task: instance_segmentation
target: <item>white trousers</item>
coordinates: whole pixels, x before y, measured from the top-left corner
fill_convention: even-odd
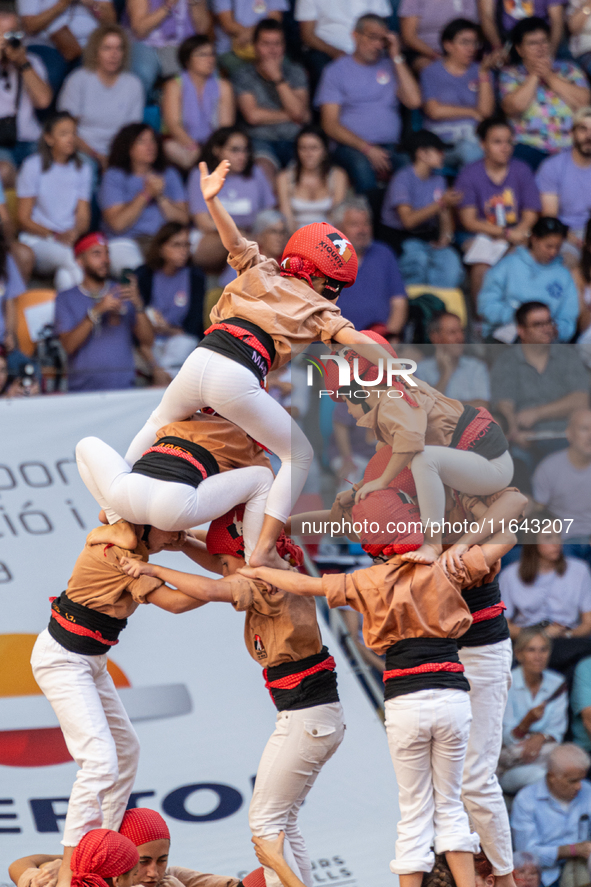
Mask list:
[[[62,844],[69,847],[74,847],[89,830],[97,828],[119,829],[135,779],[139,758],[139,741],[107,670],[107,655],[87,656],[68,651],[55,641],[46,629],[38,637],[33,650],[31,662],[35,679],[57,715],[68,750],[79,767],[69,801]]]
[[[31,248],[35,255],[35,270],[42,275],[55,274],[54,281],[56,289],[66,289],[74,286],[82,280],[82,272],[75,259],[72,247],[61,243],[51,238],[22,232],[19,236],[19,240]]]
[[[399,875],[431,871],[434,863],[433,844],[437,854],[449,851],[478,852],[479,846],[478,836],[471,833],[468,817],[461,800],[462,775],[472,715],[468,692],[454,689],[430,689],[399,696],[385,702],[385,722],[389,746],[398,784],[401,818],[398,824],[398,837],[396,843],[396,857],[390,864],[391,871]]]
[[[273,481],[273,473],[265,466],[251,466],[220,473],[207,478],[196,489],[187,484],[165,481],[130,472],[132,468],[114,449],[96,437],[88,437],[81,440],[76,447],[76,458],[80,476],[99,505],[105,510],[109,524],[123,518],[135,524],[150,524],[162,530],[173,531],[186,530],[215,519],[241,503],[246,503],[243,531],[246,555],[250,556],[260,535],[268,493]]]
[[[183,419],[202,407],[209,406],[223,416],[237,425],[279,457],[281,465],[268,496],[265,513],[285,523],[305,483],[313,455],[312,447],[303,433],[289,415],[260,385],[254,374],[239,363],[200,346],[187,358],[178,374],[165,391],[161,402],[132,442],[125,457],[128,464],[133,464],[154,441],[156,431],[166,424]]]
[[[152,347],[152,353],[158,366],[164,369],[174,377],[188,356],[196,347],[198,343],[197,337],[184,333],[179,333],[165,337],[159,337],[157,336]]]
[[[422,523],[425,525],[443,521],[445,509],[445,485],[468,495],[486,496],[500,491],[510,484],[513,474],[513,462],[508,450],[496,459],[489,460],[475,453],[442,446],[426,446],[423,451],[414,456],[410,466],[415,482]]]
[[[311,865],[304,840],[297,821],[299,810],[323,766],[333,755],[343,739],[345,727],[341,702],[320,705],[299,710],[278,712],[275,729],[265,748],[258,768],[254,790],[249,810],[249,824],[253,835],[272,838],[285,831],[284,856],[293,871],[309,887],[313,885]],[[265,867],[266,887],[281,887],[281,882],[273,870]]]

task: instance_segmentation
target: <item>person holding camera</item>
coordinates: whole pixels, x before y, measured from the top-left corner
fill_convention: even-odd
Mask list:
[[[37,149],[37,142],[42,132],[35,114],[35,110],[43,110],[49,106],[53,96],[51,88],[47,82],[47,72],[42,62],[37,56],[28,53],[23,44],[24,35],[18,17],[6,3],[0,1],[0,177],[5,187],[13,187],[16,169],[23,160]]]
[[[74,246],[74,255],[83,275],[82,283],[58,294],[56,298],[54,326],[68,358],[68,391],[88,391],[126,389],[133,386],[135,377],[133,347],[135,338],[140,346],[151,346],[154,339],[154,332],[138,290],[136,276],[128,275],[117,284],[109,279],[109,251],[106,238],[100,233],[92,232],[78,240]]]

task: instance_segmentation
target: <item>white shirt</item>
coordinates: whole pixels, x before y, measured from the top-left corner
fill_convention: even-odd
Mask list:
[[[55,46],[50,36],[64,26],[68,26],[82,48],[86,45],[89,35],[99,25],[98,21],[87,8],[78,2],[73,2],[64,13],[52,21],[48,28],[27,39],[27,45],[42,45]],[[17,0],[17,8],[20,16],[36,15],[55,5],[55,0]]]
[[[586,15],[584,21],[584,25],[582,31],[577,35],[572,35],[569,40],[569,47],[575,59],[582,54],[591,51],[591,15]],[[570,0],[568,7],[566,11],[566,16],[569,17],[582,8],[589,5],[588,0]]]
[[[23,198],[36,197],[31,217],[33,221],[57,233],[61,233],[73,229],[75,222],[75,212],[79,200],[90,201],[92,184],[92,169],[89,163],[82,163],[78,169],[73,160],[66,164],[53,163],[48,170],[42,171],[40,154],[34,154],[26,159],[20,169],[17,180],[17,196]]]
[[[350,55],[354,51],[355,46],[352,34],[357,19],[362,15],[368,13],[373,13],[386,18],[392,14],[392,8],[387,0],[340,0],[296,0],[295,17],[296,21],[315,21],[316,25],[314,30],[315,36]]]
[[[581,469],[573,466],[568,457],[568,451],[564,449],[547,457],[537,466],[532,479],[534,499],[540,504],[548,507],[551,512],[564,521],[572,518],[572,524],[563,523],[562,538],[565,543],[580,537],[587,539],[591,536],[591,465]]]
[[[543,621],[555,622],[569,629],[577,628],[582,613],[591,612],[591,573],[587,564],[579,559],[566,557],[567,569],[561,577],[556,572],[540,573],[531,585],[524,584],[519,577],[519,563],[514,563],[501,571],[499,578],[502,599],[506,606],[506,617],[521,627],[532,626]]]

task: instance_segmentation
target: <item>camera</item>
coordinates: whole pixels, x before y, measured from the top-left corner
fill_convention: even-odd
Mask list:
[[[23,44],[23,42],[25,35],[23,31],[9,31],[4,33],[4,38],[7,43],[11,48],[16,49],[20,48]]]

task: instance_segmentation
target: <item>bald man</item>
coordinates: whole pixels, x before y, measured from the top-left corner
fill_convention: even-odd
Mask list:
[[[591,562],[591,549],[589,545],[591,534],[591,409],[580,409],[573,412],[570,418],[566,433],[569,446],[545,458],[537,467],[533,476],[533,493],[535,501],[546,508],[563,521],[562,539],[567,545],[565,553],[584,557],[587,561]],[[567,533],[564,521],[573,519]]]

